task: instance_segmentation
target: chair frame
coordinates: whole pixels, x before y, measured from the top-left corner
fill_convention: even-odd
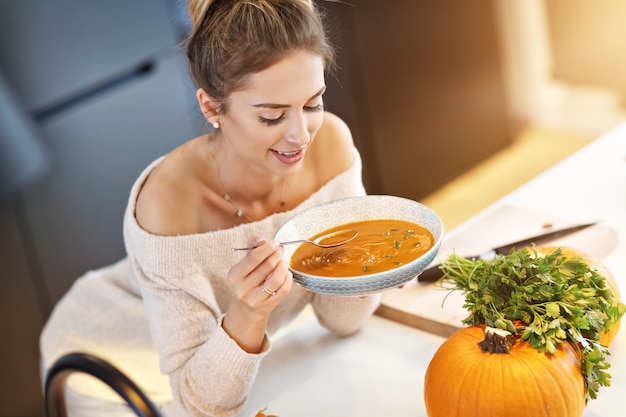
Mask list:
[[[63,356],[55,362],[46,375],[44,393],[44,408],[46,417],[68,417],[65,402],[65,387],[67,378],[74,373],[84,373],[94,376],[106,384],[122,397],[137,415],[141,417],[163,417],[157,408],[134,382],[127,376],[111,364],[95,356],[84,353],[71,353]]]

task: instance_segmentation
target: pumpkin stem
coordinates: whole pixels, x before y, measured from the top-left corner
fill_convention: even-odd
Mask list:
[[[501,354],[510,352],[511,348],[515,345],[516,341],[515,337],[509,332],[505,330],[487,326],[485,329],[485,339],[478,343],[483,352],[490,353],[497,353]]]

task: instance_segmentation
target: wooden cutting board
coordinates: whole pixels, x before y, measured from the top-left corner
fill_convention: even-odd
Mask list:
[[[578,224],[591,222],[595,219],[584,219],[577,221],[553,218],[547,215],[518,208],[504,206],[475,221],[467,223],[445,236],[437,258],[436,263],[453,253],[464,256],[474,256],[486,252],[491,248],[547,232]],[[445,337],[447,337],[463,326],[461,322],[467,315],[467,311],[463,308],[464,296],[458,291],[451,292],[440,288],[434,283],[419,283],[414,280],[402,288],[390,290],[383,293],[380,308],[375,312],[379,316]],[[616,247],[618,236],[616,231],[600,223],[586,229],[555,240],[543,245],[569,246],[600,260]]]

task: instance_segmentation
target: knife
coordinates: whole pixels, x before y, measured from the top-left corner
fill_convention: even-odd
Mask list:
[[[529,246],[533,243],[537,244],[559,238],[587,228],[596,224],[596,222],[584,224],[570,227],[550,232],[521,240],[494,248],[491,250],[479,255],[473,256],[466,256],[465,259],[489,259],[494,257],[498,254],[507,255],[515,248],[521,248]],[[418,282],[433,282],[444,276],[440,268],[440,263],[424,270],[417,278]]]

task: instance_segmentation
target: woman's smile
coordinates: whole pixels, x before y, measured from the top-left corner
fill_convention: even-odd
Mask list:
[[[272,154],[281,162],[284,164],[293,164],[297,163],[303,159],[305,153],[306,147],[293,151],[285,152],[287,151],[280,151],[273,149],[271,149]]]

